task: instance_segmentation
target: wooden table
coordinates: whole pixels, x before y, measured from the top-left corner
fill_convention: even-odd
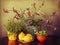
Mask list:
[[[36,38],[33,42],[29,43],[22,43],[16,40],[17,41],[9,41],[7,37],[1,38],[0,41],[0,45],[12,45],[12,44],[9,43],[13,43],[13,45],[55,45],[60,45],[60,38],[58,37],[52,36],[48,36],[47,40],[43,43],[40,43]]]

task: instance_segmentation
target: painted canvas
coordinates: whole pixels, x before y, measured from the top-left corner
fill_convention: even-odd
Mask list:
[[[52,36],[54,37],[55,36],[59,38],[60,37],[59,33],[60,35],[60,0],[0,0],[0,15],[1,13],[0,17],[0,21],[1,19],[0,24],[0,36],[1,38],[5,37],[9,37],[7,38],[11,41],[7,44],[10,45],[16,45],[16,43],[14,43],[16,39],[18,42],[26,43],[30,43],[36,40],[36,37],[38,41],[36,42],[40,41],[39,42],[44,42],[45,39],[46,41],[47,37]],[[18,45],[30,45],[28,44],[21,44],[21,43]],[[13,43],[9,43],[13,41],[14,41]],[[39,43],[36,44],[39,45],[41,43],[37,44]],[[41,36],[43,36],[43,40],[42,37]],[[40,45],[43,45],[45,44],[42,44]]]

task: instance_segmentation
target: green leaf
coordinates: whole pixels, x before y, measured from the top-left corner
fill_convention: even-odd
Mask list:
[[[39,34],[42,36],[47,35],[47,32],[45,30],[41,30],[40,32],[39,30]]]

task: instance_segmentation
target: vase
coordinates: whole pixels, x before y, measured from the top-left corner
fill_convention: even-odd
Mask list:
[[[16,40],[9,40],[8,43],[8,45],[16,45],[16,43],[17,45]]]
[[[37,40],[42,43],[46,41],[47,37],[48,36],[44,36],[36,35]]]

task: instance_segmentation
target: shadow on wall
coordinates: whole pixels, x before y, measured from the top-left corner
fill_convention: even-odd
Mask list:
[[[59,0],[58,5],[58,16],[56,18],[56,22],[55,20],[57,29],[54,33],[54,35],[60,37],[60,0]]]

